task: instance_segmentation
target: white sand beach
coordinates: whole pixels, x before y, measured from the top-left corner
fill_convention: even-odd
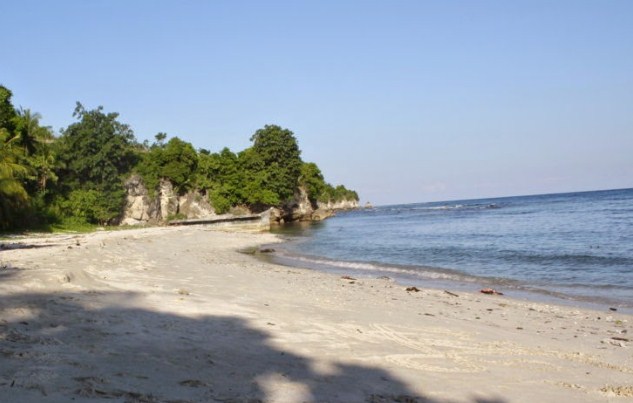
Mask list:
[[[237,251],[277,241],[272,234],[223,232],[202,226],[158,228],[33,237],[4,241],[0,256],[0,402],[196,402],[560,402],[633,401],[633,317],[616,311],[599,311],[527,302],[504,296],[457,292],[455,296],[440,290],[405,291],[406,286],[386,279],[365,278],[347,279],[337,275],[275,265]]]

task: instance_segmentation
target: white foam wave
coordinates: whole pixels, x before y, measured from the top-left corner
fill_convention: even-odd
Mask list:
[[[416,277],[421,279],[436,280],[446,280],[466,282],[475,282],[476,280],[468,277],[431,268],[423,267],[410,268],[363,262],[359,262],[339,261],[309,257],[301,256],[291,256],[285,255],[284,258],[310,266],[314,266],[329,267],[337,269],[341,269],[352,270],[360,272],[370,272],[374,274],[390,273],[396,276],[401,276]]]

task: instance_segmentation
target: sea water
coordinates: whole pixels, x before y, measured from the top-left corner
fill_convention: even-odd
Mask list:
[[[458,290],[477,290],[485,286],[521,298],[545,299],[576,304],[604,305],[633,313],[633,189],[411,204],[385,206],[348,212],[316,224],[284,227],[278,231],[290,241],[277,249],[275,259],[279,262],[356,276],[388,277],[402,284]]]

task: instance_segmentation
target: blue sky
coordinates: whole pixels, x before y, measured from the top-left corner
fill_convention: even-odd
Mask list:
[[[120,120],[131,125],[140,141],[163,131],[215,152],[226,146],[237,152],[249,146],[252,133],[266,124],[277,124],[295,131],[304,159],[319,164],[328,181],[358,190],[363,201],[384,204],[633,187],[633,1],[616,1],[157,1],[82,0],[78,1],[0,1],[2,28],[0,83],[14,91],[14,103],[43,114],[43,122],[57,131],[73,122],[72,114],[76,100],[91,108],[102,104],[107,112],[120,112]]]

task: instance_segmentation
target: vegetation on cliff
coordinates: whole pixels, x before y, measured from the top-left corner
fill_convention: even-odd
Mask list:
[[[51,129],[40,124],[40,115],[29,110],[15,109],[10,90],[0,85],[0,231],[61,223],[114,224],[120,218],[126,198],[123,182],[134,173],[140,174],[147,188],[155,194],[163,180],[169,181],[180,195],[195,188],[206,194],[217,213],[223,213],[235,206],[244,206],[256,211],[284,205],[293,200],[300,186],[304,187],[312,204],[358,199],[358,195],[341,185],[335,187],[327,183],[317,165],[301,160],[301,153],[294,132],[275,125],[266,125],[251,136],[252,146],[237,153],[225,148],[215,153],[202,149],[197,150],[193,145],[177,137],[170,138],[164,133],[158,133],[153,143],[138,143],[130,126],[118,121],[118,113],[105,113],[102,107],[87,111],[79,102],[72,116],[77,119],[56,137]]]

